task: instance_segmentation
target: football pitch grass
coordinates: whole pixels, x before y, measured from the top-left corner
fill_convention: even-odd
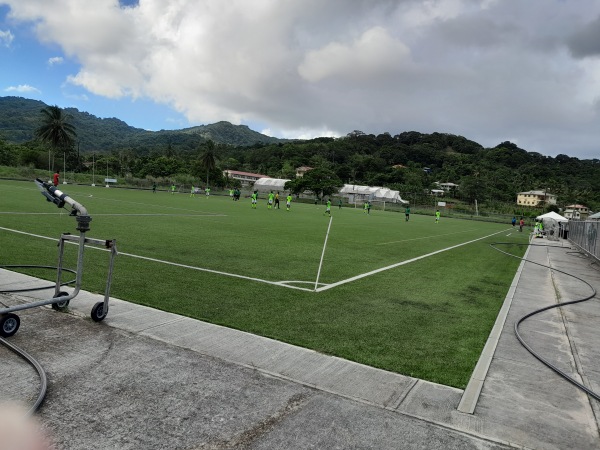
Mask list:
[[[432,216],[412,215],[407,223],[403,214],[379,211],[366,215],[359,209],[334,207],[318,285],[316,280],[329,222],[322,205],[292,203],[291,211],[286,211],[284,200],[279,210],[268,209],[264,197],[253,210],[247,198],[234,203],[229,197],[181,194],[61,184],[60,188],[87,208],[92,219],[88,238],[116,239],[118,249],[111,295],[122,299],[291,343],[387,370],[464,389],[495,320],[520,261],[491,249],[489,242],[526,243],[528,235],[508,225],[444,218],[437,225]],[[33,182],[0,181],[0,213],[0,265],[19,264],[57,265],[57,240],[62,232],[77,234],[75,219],[44,199]],[[89,246],[86,250],[82,289],[102,293],[105,287],[108,254]],[[24,272],[54,281],[56,272],[31,269]],[[67,267],[75,267],[76,246],[66,246]],[[508,246],[511,253],[522,254],[524,247]]]

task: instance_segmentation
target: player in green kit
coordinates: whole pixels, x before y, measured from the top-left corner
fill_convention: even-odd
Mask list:
[[[327,214],[330,216],[331,216],[331,201],[329,198],[326,204],[326,209],[324,215]]]
[[[273,192],[271,191],[268,196],[268,209],[271,209],[273,205],[273,203],[275,196]]]
[[[191,186],[190,197],[195,197],[195,189],[193,185]]]
[[[172,183],[171,188],[171,194],[173,195],[175,193],[176,187],[175,183]]]
[[[405,221],[409,221],[410,213],[410,208],[408,205],[405,210]]]
[[[292,195],[291,194],[287,194],[289,195],[286,198],[286,210],[289,211],[290,211],[291,203],[292,199]]]
[[[435,222],[436,224],[439,223],[440,218],[441,214],[439,210],[436,210],[435,217]]]
[[[251,207],[254,209],[256,209],[257,205],[257,198],[258,196],[257,191],[254,191],[251,196]]]

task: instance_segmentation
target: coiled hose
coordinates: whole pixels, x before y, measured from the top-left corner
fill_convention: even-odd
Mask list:
[[[595,399],[600,401],[600,395],[582,384],[557,367],[533,350],[531,346],[525,342],[519,332],[519,328],[520,324],[529,318],[542,312],[559,307],[583,302],[591,299],[595,297],[597,293],[595,288],[588,282],[581,278],[567,272],[559,270],[543,264],[535,262],[513,254],[504,251],[496,247],[496,245],[539,246],[547,247],[547,245],[539,244],[521,244],[509,242],[496,242],[488,244],[494,249],[504,254],[551,270],[569,276],[578,280],[585,284],[591,289],[592,294],[584,298],[558,303],[535,310],[525,315],[515,322],[514,328],[515,334],[520,343],[537,359],[556,373]]]

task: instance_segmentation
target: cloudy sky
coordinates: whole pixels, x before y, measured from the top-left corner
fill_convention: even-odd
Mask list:
[[[561,153],[582,158],[600,158],[600,0],[122,0],[0,0],[0,95],[32,98],[63,107],[72,106],[100,117],[118,117],[133,126],[152,130],[180,128],[226,120],[273,136],[289,138],[344,135],[356,129],[373,134],[414,130],[427,133],[436,131],[462,135],[490,148],[507,139],[527,150],[553,156]]]

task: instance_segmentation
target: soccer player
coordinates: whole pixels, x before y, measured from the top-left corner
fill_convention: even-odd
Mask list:
[[[410,212],[410,208],[408,205],[405,210],[405,221],[409,221]]]
[[[153,182],[152,190],[154,194],[155,192],[156,194],[156,190],[157,186],[156,182]]]
[[[275,202],[274,206],[276,209],[280,209],[279,190],[275,195]]]
[[[369,202],[365,201],[363,207],[363,213],[366,214],[367,212],[368,207],[368,203]]]
[[[371,207],[372,206],[370,201],[367,201],[367,214],[370,215],[370,211]]]
[[[205,194],[207,198],[210,196],[210,188],[207,186],[205,189]]]
[[[342,198],[340,198],[338,202],[338,208],[340,209],[342,208],[343,202]]]
[[[234,189],[229,189],[229,194],[232,200],[236,200],[234,198]]]
[[[190,197],[195,197],[195,189],[193,185],[191,186]]]
[[[436,224],[439,223],[440,218],[441,214],[439,210],[436,210],[435,217],[435,222]]]
[[[291,206],[292,196],[290,192],[286,198],[286,210],[289,211]]]
[[[59,184],[60,171],[58,169],[53,175],[53,184],[56,188]]]
[[[172,183],[171,188],[171,194],[174,195],[176,188],[176,187],[175,183]]]
[[[268,194],[268,209],[271,209],[273,205],[274,198],[275,196],[272,191]]]
[[[251,207],[254,209],[256,209],[257,205],[257,199],[258,195],[256,189],[251,195]]]
[[[332,200],[328,199],[326,205],[326,209],[324,215],[327,214],[330,216],[331,216],[331,201]]]

